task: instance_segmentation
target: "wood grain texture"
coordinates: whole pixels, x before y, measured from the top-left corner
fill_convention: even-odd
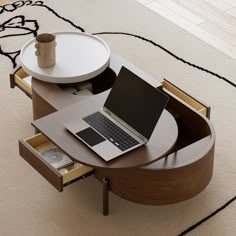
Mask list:
[[[45,85],[40,81],[33,79],[32,83],[32,88],[35,88],[34,87],[33,85],[35,84],[39,85],[38,86],[40,92],[43,86],[47,87],[43,93],[42,96],[40,95],[33,89],[32,90],[32,95],[33,119],[35,120],[57,111],[47,98],[48,94],[50,96],[47,92],[48,91],[52,88],[52,89],[56,94],[58,87],[57,86],[53,84]],[[59,103],[62,107],[64,105],[60,103]],[[55,90],[53,89],[54,87],[55,89]]]
[[[189,105],[182,102],[182,100],[174,96],[171,96],[166,109],[175,117],[178,125],[179,133],[177,141],[171,154],[161,160],[142,168],[122,168],[121,164],[118,168],[110,168],[109,163],[105,168],[95,167],[95,175],[101,181],[105,178],[109,179],[111,191],[124,198],[132,201],[144,204],[169,204],[187,199],[195,195],[207,186],[212,176],[213,168],[215,136],[213,128],[208,119],[198,113]],[[54,85],[44,87],[45,83],[33,80],[33,91],[36,92],[36,100],[40,99],[41,103],[33,103],[36,111],[42,107],[51,107],[45,112],[48,113],[54,109],[57,110],[69,105],[76,96],[66,93]],[[64,151],[70,156],[69,152],[77,146],[71,144],[73,137],[67,133],[68,139],[63,139],[63,142],[57,142],[58,137],[63,133],[59,130],[57,135],[51,139],[59,146],[65,146]],[[111,60],[111,66],[117,74],[123,62],[128,67],[132,66],[124,60],[118,57],[118,60]],[[92,154],[85,146],[81,146],[76,152],[83,156],[93,155]],[[141,159],[146,154],[142,152],[142,148],[135,152]],[[48,131],[53,124],[51,122],[44,131],[48,134]],[[79,103],[89,103],[83,106],[89,108],[90,102],[86,100]],[[60,100],[59,96],[63,96],[63,101]],[[40,115],[46,115],[41,110]],[[69,140],[69,143],[65,143],[65,140]],[[208,114],[210,109],[207,105]],[[157,146],[153,142],[153,147]],[[98,156],[94,155],[95,160]],[[94,99],[98,101],[99,97]],[[50,96],[47,95],[50,91]],[[44,95],[46,99],[42,98]]]
[[[208,184],[212,176],[213,171],[214,149],[214,145],[200,160],[190,164],[179,168],[158,170],[152,169],[152,170],[141,168],[134,169],[130,171],[123,169],[116,170],[104,169],[96,169],[95,174],[100,181],[104,178],[110,179],[109,180],[111,191],[123,198],[138,203],[150,205],[157,205],[170,204],[188,199],[194,196],[203,190]]]
[[[215,136],[213,127],[207,119],[182,103],[174,98],[171,98],[167,109],[175,115],[179,128],[179,136],[175,147],[172,153],[165,158],[141,168],[133,168],[132,170],[120,169],[111,170],[107,168],[96,168],[95,175],[101,182],[105,177],[109,180],[111,191],[128,200],[143,204],[156,205],[169,204],[185,200],[194,196],[204,189],[208,184],[212,178],[214,162]]]
[[[88,97],[78,95],[74,95],[66,92],[61,89],[57,84],[49,83],[35,79],[32,79],[32,85],[33,105],[34,119],[37,119],[53,112],[64,108],[78,102],[84,101]],[[129,69],[133,71],[142,78],[146,80],[151,82],[156,87],[161,87],[161,84],[150,76],[126,60],[115,54],[111,54],[110,66],[102,73],[98,76],[92,79],[91,80],[93,92],[94,94],[98,94],[111,88],[122,66],[122,65]]]
[[[178,4],[179,3],[172,0],[156,0],[154,1],[162,5],[171,11],[173,11],[174,12],[196,25],[203,23],[206,21],[204,18],[196,14],[182,6]]]
[[[206,104],[198,99],[189,94],[177,87],[169,81],[165,79],[164,79],[162,83],[163,87],[162,89],[171,93],[172,97],[173,95],[177,97],[182,101],[186,103],[199,112],[203,115],[208,117],[209,119],[210,117],[210,106]]]
[[[226,1],[222,0],[206,0],[206,1],[215,7],[222,11],[226,11],[232,8],[233,6],[227,3]]]
[[[176,122],[169,112],[164,110],[154,131],[151,138],[147,144],[121,156],[121,157],[108,162],[106,162],[85,145],[83,144],[65,129],[65,124],[74,120],[80,120],[87,115],[99,110],[104,103],[108,93],[102,94],[90,97],[85,100],[72,105],[67,108],[35,121],[32,123],[38,130],[44,134],[66,153],[68,155],[72,158],[85,165],[93,167],[122,168],[128,168],[146,165],[155,161],[161,158],[169,152],[175,144],[178,134],[178,130]]]
[[[153,134],[151,139],[148,144],[121,157],[109,162],[105,162],[88,148],[84,145],[78,145],[78,140],[69,133],[64,127],[65,124],[71,120],[71,116],[74,119],[81,119],[88,114],[101,108],[109,92],[102,93],[102,95],[90,96],[86,99],[79,97],[81,96],[72,95],[60,89],[58,85],[46,83],[38,80],[33,80],[32,86],[33,90],[33,106],[34,120],[45,116],[58,110],[57,114],[53,114],[37,121],[33,122],[34,126],[51,140],[64,151],[67,155],[85,165],[93,167],[100,167],[119,168],[124,167],[128,168],[133,167],[142,166],[161,158],[171,150],[175,143],[178,133],[177,125],[173,117],[166,111],[164,111]],[[95,78],[94,82],[92,81],[94,91],[101,92],[109,87],[103,86],[108,84],[111,87],[118,73],[123,65],[124,65],[145,80],[150,81],[155,80],[141,70],[125,60],[115,55],[112,55],[109,68],[101,74],[99,78]],[[160,82],[155,82],[156,86],[160,87]],[[65,106],[67,110],[62,110]],[[160,134],[169,134],[164,136]]]
[[[224,2],[225,2],[235,7],[236,7],[236,1],[234,0],[224,0]]]
[[[231,15],[236,18],[236,7],[233,8],[227,11],[227,13]]]
[[[92,168],[82,165],[75,167],[73,162],[65,167],[68,171],[65,175],[61,175],[58,170],[54,169],[42,156],[42,152],[51,148],[55,148],[56,146],[43,135],[40,133],[24,140],[20,140],[20,154],[27,162],[53,185],[57,190],[62,191],[64,186],[69,184],[82,177],[85,176],[93,170]]]
[[[189,8],[197,14],[201,15],[210,22],[215,25],[219,28],[224,31],[233,34],[235,37],[236,33],[236,29],[235,25],[236,23],[236,19],[230,15],[222,11],[220,11],[216,8],[212,6],[206,2],[202,0],[193,1],[189,1],[187,2],[183,0],[178,0],[183,4],[188,8]]]
[[[26,142],[24,140],[20,140],[19,143],[19,152],[21,156],[26,161],[36,170],[50,183],[59,191],[63,191],[63,180],[62,175],[59,174],[57,170],[56,170],[48,163],[43,159],[37,151]]]
[[[165,18],[166,18],[175,24],[183,28],[190,33],[198,37],[219,50],[225,53],[232,58],[236,59],[236,48],[235,43],[236,39],[235,30],[235,25],[236,16],[234,8],[236,7],[236,0],[170,0],[166,1],[162,0],[155,0],[150,2],[143,2],[142,4],[156,12]],[[199,19],[203,19],[203,22],[199,21]],[[209,25],[212,27],[207,27]]]

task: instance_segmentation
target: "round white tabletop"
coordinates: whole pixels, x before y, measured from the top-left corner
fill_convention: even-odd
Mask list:
[[[87,80],[96,76],[103,72],[109,64],[110,58],[110,50],[107,44],[101,39],[97,37],[90,34],[77,32],[55,32],[56,38],[56,63],[54,67],[48,68],[40,68],[37,63],[37,58],[35,55],[35,39],[28,41],[23,47],[20,54],[20,58],[23,69],[29,74],[35,78],[44,81],[54,83],[73,83]]]

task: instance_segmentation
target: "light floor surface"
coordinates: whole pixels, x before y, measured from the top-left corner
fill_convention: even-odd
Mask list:
[[[236,0],[136,0],[148,8],[149,8],[158,14],[164,17],[183,28],[187,31],[191,33],[235,59],[236,59]]]
[[[136,0],[136,1],[160,15],[166,18],[175,24],[183,28],[187,31],[191,33],[200,38],[209,44],[215,47],[229,56],[236,59],[236,0]],[[14,0],[0,0],[0,4],[5,4],[14,2]]]
[[[32,120],[32,102],[18,89],[10,90],[8,78],[12,65],[7,57],[1,57],[0,65],[1,77],[0,96],[1,100],[0,145],[1,154],[0,163],[1,168],[0,175],[1,182],[0,187],[0,235],[8,236],[19,235],[31,236],[52,235],[111,235],[115,236],[126,235],[160,235],[171,236],[182,232],[219,209],[230,200],[232,204],[203,224],[192,231],[188,235],[210,235],[219,236],[223,235],[232,236],[236,235],[235,214],[235,200],[235,186],[236,173],[235,169],[236,99],[235,88],[217,77],[194,68],[171,56],[159,48],[140,40],[122,35],[103,35],[103,37],[116,52],[157,78],[167,78],[182,89],[199,98],[212,106],[211,120],[217,132],[217,138],[214,169],[214,176],[209,185],[202,193],[191,199],[169,206],[145,206],[127,201],[111,193],[110,198],[110,207],[111,213],[108,218],[101,215],[101,185],[92,177],[67,187],[63,194],[59,194],[56,190],[19,156],[17,150],[19,138],[31,137],[35,130],[29,125]],[[146,37],[162,45],[180,58],[213,71],[236,83],[235,73],[236,63],[228,55],[235,59],[234,34],[235,17],[227,12],[236,8],[220,10],[214,4],[224,2],[233,7],[234,1],[208,1],[190,0],[180,1],[168,0],[143,2],[144,6],[133,0],[112,0],[108,1],[94,0],[71,0],[70,5],[64,8],[64,4],[69,4],[64,0],[44,0],[45,4],[49,5],[64,17],[70,19],[78,25],[85,26],[88,32],[99,32],[105,29],[136,33]],[[29,12],[27,6],[9,15],[26,15],[31,18],[39,21],[41,29],[48,33],[52,28],[56,31],[67,29],[71,30],[75,28],[48,11],[33,8]],[[183,28],[175,27],[160,16],[160,11],[155,14],[147,9],[148,4],[158,5],[158,10],[165,9],[163,16]],[[206,22],[218,29],[219,35],[209,32],[203,26]],[[22,38],[10,38],[7,45],[20,45]],[[226,53],[221,53],[186,32],[187,31]],[[172,37],[163,37],[172,33],[176,33],[175,44],[172,43]],[[233,41],[228,42],[221,32],[226,32]],[[148,20],[137,18],[142,14],[148,14]],[[14,1],[0,0],[0,6]],[[204,10],[204,16],[199,13],[203,6],[211,7]],[[113,23],[105,20],[111,16],[115,16]],[[193,11],[184,6],[184,2],[192,6]],[[185,48],[182,47],[183,38],[187,38]],[[121,12],[128,4],[130,7],[127,12]],[[130,9],[137,14],[130,18]],[[98,11],[105,8],[104,17]],[[165,33],[160,35],[156,30],[158,26],[160,31]],[[200,6],[194,8],[197,2]],[[177,8],[169,8],[173,5]],[[116,18],[121,14],[122,18]]]

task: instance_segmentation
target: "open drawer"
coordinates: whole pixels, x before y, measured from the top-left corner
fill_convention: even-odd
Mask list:
[[[10,84],[11,88],[14,88],[16,86],[20,89],[28,96],[31,98],[32,98],[32,90],[31,83],[32,77],[27,74],[20,66],[19,68],[15,69],[10,75]]]
[[[19,140],[19,152],[22,157],[49,182],[59,191],[62,192],[64,187],[80,179],[82,179],[90,175],[94,172],[92,168],[75,162],[73,161],[56,147],[50,140],[46,138],[43,134],[39,133],[39,134],[33,136],[25,140]],[[61,166],[57,168],[54,167],[49,163],[48,154],[45,160],[45,153],[49,150],[54,150],[59,150],[62,155],[59,156],[59,158],[66,157],[67,162],[60,162],[65,166]],[[47,153],[52,154],[52,158],[50,160],[51,163],[55,161],[55,152]]]
[[[210,118],[210,106],[207,105],[190,95],[185,92],[173,84],[169,81],[165,79],[162,82],[162,89],[167,93],[182,101],[190,106],[196,110],[200,113],[208,118]]]

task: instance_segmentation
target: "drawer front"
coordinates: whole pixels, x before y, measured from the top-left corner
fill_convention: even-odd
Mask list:
[[[184,102],[189,105],[203,115],[209,118],[210,118],[210,106],[207,105],[190,95],[185,92],[167,80],[164,80],[163,82],[162,80],[163,90],[169,94],[174,96],[180,99]]]
[[[59,150],[56,146],[43,135],[40,133],[25,140],[19,140],[19,152],[23,159],[25,160],[36,170],[49,182],[59,191],[62,192],[64,187],[80,179],[82,179],[92,174],[93,174],[93,168],[77,163],[76,164],[71,160],[67,160],[69,161],[63,164],[66,166],[57,167],[59,168],[54,167],[46,160],[42,153],[45,153],[45,150],[50,150],[54,149]],[[60,171],[67,172],[61,174]],[[55,160],[54,157],[49,160]],[[66,155],[66,161],[68,158]]]
[[[31,83],[32,77],[27,74],[21,67],[18,68],[10,74],[10,82],[11,88],[14,88],[16,86],[24,92],[28,97],[32,98],[32,88]]]

